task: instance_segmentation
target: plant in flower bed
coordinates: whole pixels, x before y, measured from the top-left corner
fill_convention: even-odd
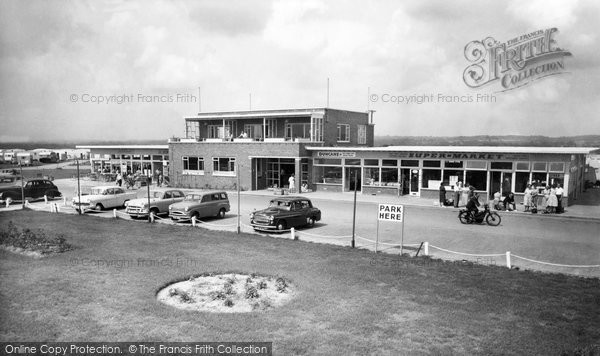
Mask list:
[[[54,237],[50,237],[42,230],[33,230],[26,228],[20,229],[10,220],[5,229],[0,230],[0,245],[8,248],[9,249],[13,248],[20,252],[21,251],[31,252],[43,255],[68,251],[74,248],[68,243],[63,235],[58,235]]]
[[[237,312],[248,312],[266,310],[282,305],[294,296],[293,288],[290,282],[282,277],[275,278],[270,276],[262,276],[255,274],[251,276],[232,273],[225,274],[205,273],[166,286],[157,293],[157,299],[163,303],[180,309],[197,311],[224,312],[228,313]],[[240,280],[245,280],[247,283],[236,283]]]

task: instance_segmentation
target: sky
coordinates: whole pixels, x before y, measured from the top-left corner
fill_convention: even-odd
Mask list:
[[[531,135],[564,136],[600,133],[600,72],[599,35],[600,3],[592,0],[470,1],[427,0],[387,1],[258,1],[244,0],[222,1],[29,1],[3,0],[0,7],[0,142],[69,140],[153,140],[184,136],[184,117],[201,112],[326,107],[332,108],[356,111],[374,110],[375,135],[445,136],[468,135]],[[467,44],[490,37],[499,42],[555,27],[554,46],[572,54],[562,57],[564,67],[561,73],[530,82],[522,87],[504,91],[498,81],[476,88],[467,86],[462,75],[471,64],[464,55]]]

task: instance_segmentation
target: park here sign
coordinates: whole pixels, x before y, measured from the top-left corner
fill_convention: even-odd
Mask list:
[[[384,221],[388,221],[403,222],[403,216],[404,210],[403,205],[391,204],[379,204],[378,215],[378,220]]]

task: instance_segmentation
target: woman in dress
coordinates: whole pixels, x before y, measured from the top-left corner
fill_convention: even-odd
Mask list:
[[[525,190],[524,191],[524,201],[523,201],[525,212],[529,212],[532,204],[532,191],[531,184],[527,184],[527,186]]]
[[[554,213],[556,212],[556,208],[558,205],[558,200],[556,194],[556,188],[554,185],[549,191],[547,203],[547,209],[548,213]]]

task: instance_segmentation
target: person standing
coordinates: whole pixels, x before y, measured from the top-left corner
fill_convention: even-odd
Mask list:
[[[549,189],[548,196],[547,204],[548,210],[547,208],[548,213],[556,213],[556,208],[558,205],[558,200],[556,194],[556,190],[555,186],[554,186]]]
[[[120,172],[121,171],[118,171],[116,177],[116,182],[119,187],[123,186],[122,185],[122,182],[123,178]]]
[[[454,187],[454,207],[457,208],[459,207],[459,203],[462,191],[462,182],[460,181],[458,181]]]
[[[564,192],[564,190],[560,184],[557,184],[556,190],[557,204],[556,212],[558,213],[562,213],[564,210],[563,206],[562,205],[562,200]]]
[[[527,186],[524,192],[524,202],[523,200],[524,208],[525,212],[529,212],[530,208],[532,205],[532,191],[531,184],[527,184]]]
[[[510,178],[505,178],[502,184],[502,197],[504,197],[508,196],[511,191],[511,183],[509,179]]]
[[[290,193],[294,193],[295,191],[295,177],[293,173],[292,173],[288,180],[289,184],[289,191]]]
[[[441,207],[445,206],[446,195],[446,191],[443,180],[440,184],[439,191],[439,202]]]

